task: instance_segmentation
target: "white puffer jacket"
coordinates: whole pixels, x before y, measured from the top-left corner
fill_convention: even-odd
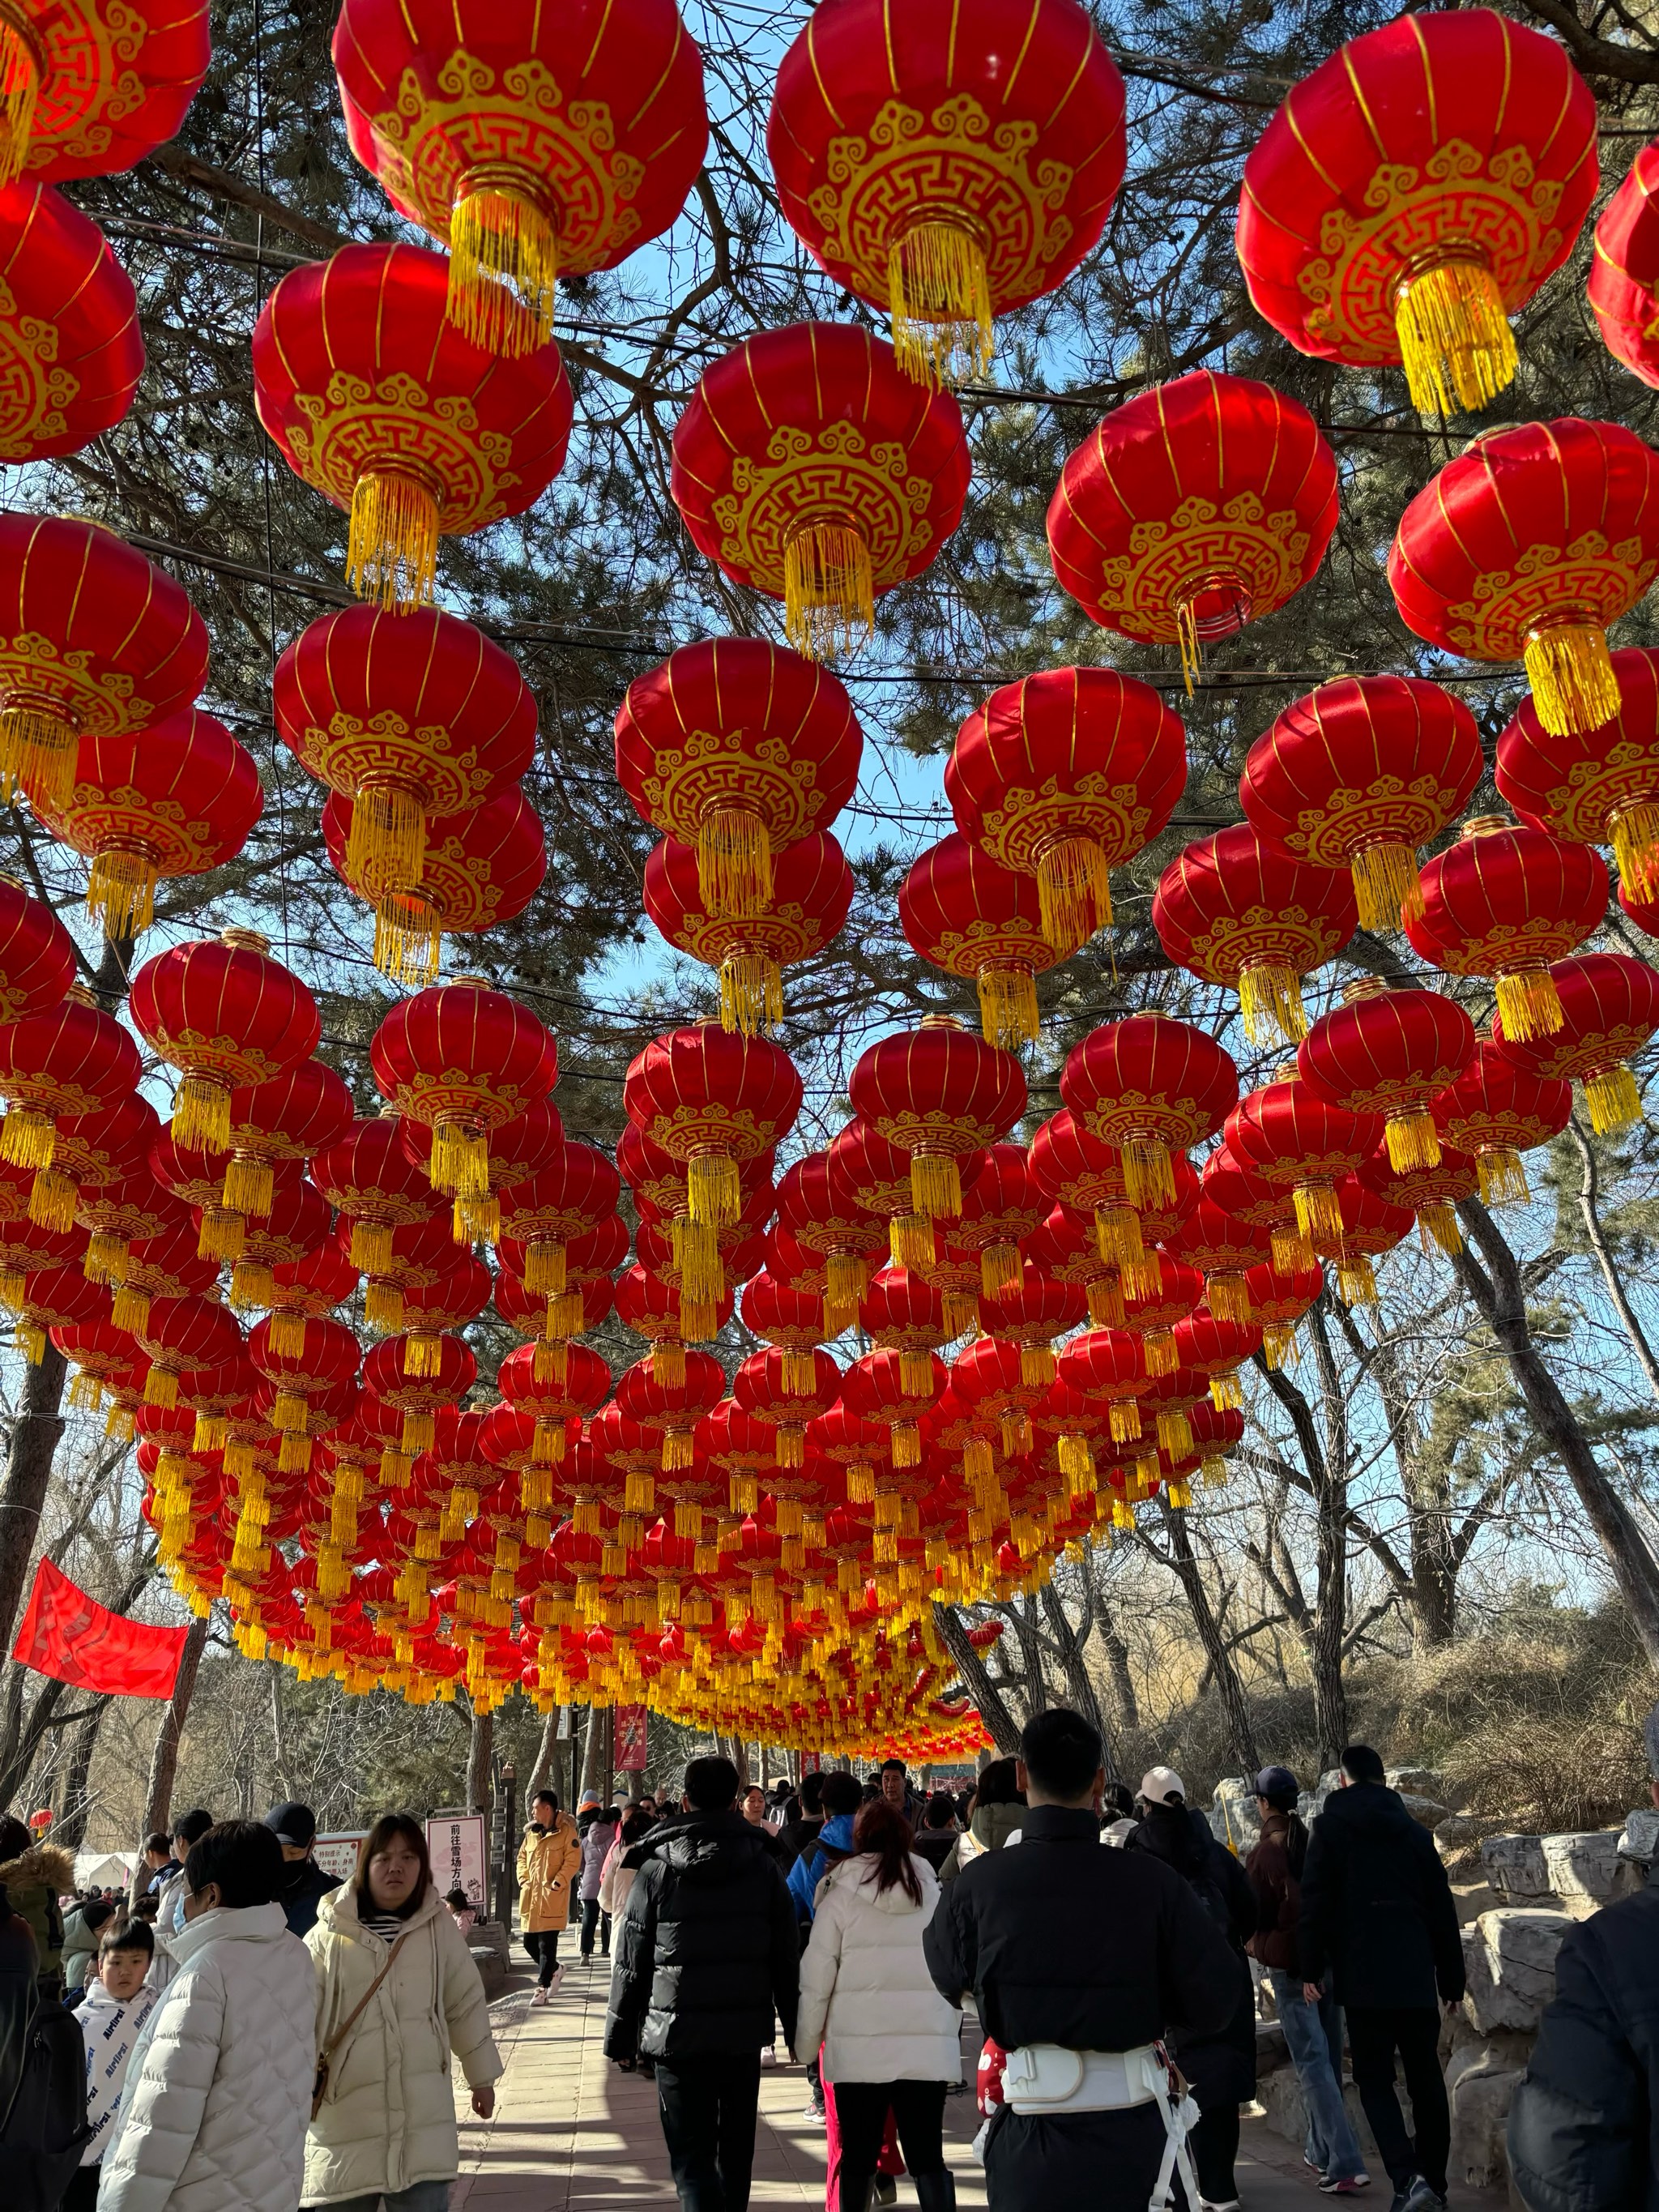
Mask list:
[[[99,2212],[292,2212],[300,2195],[305,2135],[314,2071],[314,1980],[303,1944],[289,1934],[280,1905],[204,1912],[172,1940],[173,1977],[155,2004],[129,2063],[125,2088],[100,2171]]]
[[[818,1886],[811,1936],[801,1961],[799,2010],[794,2048],[804,2061],[823,2045],[823,2070],[831,2082],[911,2080],[951,2082],[960,2078],[960,2012],[938,1992],[925,1963],[921,1938],[941,1894],[934,1870],[918,1856],[910,1858],[922,1892],[918,1905],[898,1883],[878,1894],[874,1887],[877,1857],[860,1853],[835,1867]]]
[[[302,2203],[308,2207],[404,2190],[421,2181],[449,2179],[459,2171],[459,2152],[451,2073],[452,2051],[459,2057],[468,2085],[476,2088],[495,2081],[505,2069],[492,2038],[483,1981],[464,1938],[434,1888],[406,1923],[410,1931],[387,1977],[331,2060],[327,2093],[307,2138]],[[315,2043],[319,2052],[327,2049],[385,1965],[390,1946],[359,1922],[354,1886],[348,1883],[321,1899],[316,1924],[305,1941],[315,1964]]]

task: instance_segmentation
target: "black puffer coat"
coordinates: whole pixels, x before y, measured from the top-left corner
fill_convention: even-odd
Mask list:
[[[693,1814],[663,1823],[626,1854],[623,1864],[637,1871],[615,1932],[611,1991],[604,2044],[609,2057],[629,2060],[639,2051],[665,2062],[714,2055],[757,2052],[773,2039],[775,2011],[793,2045],[799,1994],[799,1952],[794,1906],[766,1839],[734,1810],[718,1814]]]
[[[1465,1984],[1462,1941],[1449,1881],[1429,1832],[1411,1817],[1396,1792],[1378,1784],[1363,1784],[1334,1790],[1313,1826],[1301,1879],[1300,1960],[1303,1979],[1318,1983],[1332,1970],[1335,1999],[1345,2007],[1433,2009],[1437,1996],[1449,2002],[1462,1997]]]
[[[1613,1902],[1571,1932],[1556,1957],[1556,1996],[1545,2011],[1538,2040],[1511,2106],[1507,2138],[1514,2188],[1530,2212],[1659,2212],[1659,1865],[1654,1866],[1641,1894]]]
[[[1255,1932],[1257,1913],[1254,1893],[1239,1862],[1216,1839],[1203,1814],[1182,1806],[1149,1806],[1145,1818],[1124,1840],[1126,1852],[1146,1851],[1164,1863],[1189,1886],[1227,1942],[1235,1963],[1233,2005],[1226,2024],[1217,2033],[1200,2037],[1178,2035],[1176,2053],[1202,2111],[1246,2101],[1255,2096],[1255,2045],[1253,1984],[1243,1946]]]

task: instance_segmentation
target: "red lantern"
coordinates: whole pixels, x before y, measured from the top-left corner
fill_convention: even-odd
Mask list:
[[[90,522],[0,512],[0,796],[9,797],[20,783],[33,801],[61,805],[70,794],[82,737],[145,727],[186,704],[201,690],[208,669],[206,629],[179,586],[112,532]]]
[[[137,1240],[129,1246],[126,1271],[113,1299],[112,1317],[117,1326],[130,1329],[136,1337],[142,1337],[152,1300],[195,1300],[214,1288],[221,1268],[217,1259],[201,1255],[194,1224],[186,1224],[154,1237]],[[202,1364],[212,1355],[204,1352]],[[240,1336],[234,1349],[240,1351]]]
[[[51,1331],[65,1327],[94,1324],[109,1319],[109,1293],[102,1286],[88,1281],[79,1267],[58,1267],[31,1272],[26,1278],[16,1306],[15,1340],[30,1365],[38,1365],[44,1355]]]
[[[1388,988],[1375,978],[1364,978],[1346,987],[1344,1004],[1316,1023],[1297,1052],[1297,1068],[1303,1083],[1355,1114],[1385,1116],[1385,1140],[1389,1160],[1398,1171],[1437,1165],[1440,1150],[1429,1103],[1462,1073],[1475,1049],[1474,1029],[1468,1016],[1455,1001],[1431,990]]]
[[[598,1352],[581,1344],[568,1346],[564,1379],[559,1382],[535,1372],[536,1346],[521,1345],[501,1361],[497,1374],[497,1386],[512,1407],[533,1416],[538,1425],[538,1451],[544,1451],[548,1462],[555,1465],[564,1460],[568,1422],[586,1419],[599,1409],[611,1392],[611,1366]]]
[[[1620,954],[1591,953],[1558,962],[1549,972],[1562,1012],[1561,1026],[1546,1038],[1510,1039],[1500,1018],[1493,1025],[1492,1043],[1501,1057],[1539,1078],[1583,1080],[1593,1129],[1608,1134],[1634,1125],[1643,1117],[1637,1081],[1628,1065],[1659,1027],[1659,975],[1649,963]]]
[[[1295,1327],[1324,1287],[1323,1270],[1311,1261],[1307,1264],[1287,1269],[1266,1262],[1249,1271],[1246,1279],[1252,1317],[1262,1328],[1264,1360],[1270,1370],[1277,1370],[1295,1361]]]
[[[787,1394],[798,1389],[809,1393],[815,1388],[817,1372],[814,1354],[825,1340],[826,1333],[822,1297],[781,1284],[763,1271],[744,1285],[739,1308],[744,1327],[761,1342],[779,1348],[783,1355],[781,1369],[781,1386]]]
[[[1608,351],[1648,385],[1659,384],[1659,352],[1653,327],[1656,285],[1659,283],[1659,210],[1654,207],[1654,187],[1659,180],[1659,143],[1650,143],[1639,150],[1633,165],[1596,222],[1587,294]]]
[[[441,534],[466,535],[530,507],[564,465],[574,401],[556,347],[549,343],[519,360],[491,356],[446,319],[447,270],[441,258],[406,245],[358,245],[289,272],[264,305],[253,337],[255,405],[260,421],[296,474],[351,516],[346,574],[355,591],[387,609],[430,601]]]
[[[15,878],[0,876],[0,1025],[9,1025],[25,1016],[43,1013],[60,1004],[76,978],[74,941],[51,908],[28,894]]]
[[[1053,291],[1097,244],[1126,167],[1125,94],[1119,72],[1085,10],[1073,0],[1039,0],[1021,10],[1002,0],[977,0],[966,9],[892,10],[873,0],[833,0],[817,9],[783,58],[766,137],[783,216],[836,284],[890,317],[901,368],[923,383],[983,378],[992,363],[992,319]]]
[[[90,1279],[120,1283],[127,1272],[130,1244],[182,1229],[187,1221],[186,1209],[146,1170],[124,1182],[80,1191],[72,1212],[73,1223],[90,1233],[83,1268]]]
[[[1598,854],[1586,846],[1565,842],[1542,831],[1511,825],[1502,817],[1482,817],[1465,823],[1462,841],[1433,858],[1422,871],[1425,912],[1405,924],[1413,949],[1447,973],[1493,977],[1499,1013],[1510,1036],[1522,1042],[1559,1029],[1563,1017],[1548,966],[1578,945],[1602,921],[1607,902],[1607,873]]]
[[[892,1464],[896,1469],[921,1466],[923,1454],[918,1421],[940,1401],[947,1389],[948,1373],[944,1362],[931,1353],[907,1353],[885,1346],[866,1354],[850,1366],[841,1381],[843,1402],[860,1418],[887,1426],[890,1436]],[[878,1490],[876,1499],[878,1520],[882,1510],[882,1494]]]
[[[1435,1100],[1432,1109],[1437,1129],[1449,1145],[1475,1159],[1482,1200],[1489,1206],[1528,1202],[1531,1195],[1521,1154],[1551,1140],[1565,1128],[1571,1114],[1571,1085],[1563,1079],[1544,1079],[1515,1065],[1493,1043],[1481,1042],[1462,1075]]]
[[[1165,1254],[1161,1261],[1159,1286],[1155,1289],[1142,1288],[1124,1297],[1124,1327],[1142,1335],[1147,1372],[1156,1379],[1174,1373],[1178,1358],[1173,1328],[1180,1320],[1194,1312],[1204,1301],[1205,1279],[1197,1268]]]
[[[1422,911],[1415,851],[1455,819],[1484,771],[1474,717],[1462,701],[1420,678],[1383,676],[1340,678],[1322,686],[1281,713],[1247,755],[1238,791],[1246,817],[1262,840],[1315,866],[1351,868],[1360,924],[1369,930],[1399,927],[1401,915]]]
[[[550,1162],[525,1180],[507,1183],[499,1194],[501,1229],[526,1247],[525,1281],[531,1290],[556,1296],[563,1292],[566,1280],[565,1248],[614,1214],[622,1186],[615,1167],[592,1146],[568,1141]]]
[[[1341,1221],[1340,1234],[1334,1238],[1315,1234],[1316,1250],[1336,1261],[1339,1295],[1348,1306],[1376,1306],[1379,1301],[1372,1261],[1394,1249],[1410,1232],[1413,1218],[1411,1208],[1388,1200],[1369,1183],[1349,1173],[1336,1182],[1335,1194]]]
[[[404,1284],[402,1300],[406,1371],[416,1375],[434,1371],[441,1358],[443,1332],[461,1328],[481,1316],[491,1299],[492,1279],[489,1271],[471,1254],[452,1254],[447,1265],[425,1285]]]
[[[296,1176],[283,1194],[280,1216],[245,1224],[241,1251],[236,1255],[227,1302],[237,1311],[270,1307],[274,1297],[273,1267],[279,1264],[291,1264],[329,1246],[332,1224],[331,1211],[313,1188]]]
[[[1136,1207],[1129,1202],[1122,1157],[1116,1146],[1091,1135],[1071,1110],[1063,1109],[1038,1127],[1029,1153],[1033,1179],[1049,1199],[1080,1214],[1093,1214],[1101,1259],[1133,1270],[1144,1265],[1146,1257],[1141,1220]],[[1170,1163],[1176,1176],[1186,1162],[1177,1154]]]
[[[1083,1324],[1088,1314],[1086,1294],[1073,1284],[1048,1278],[1039,1267],[1026,1261],[1016,1282],[981,1304],[980,1322],[988,1334],[1019,1343],[1024,1354],[1023,1372],[1029,1380],[1053,1382],[1054,1369],[1052,1341]]]
[[[209,11],[205,5],[161,8],[152,0],[116,6],[109,0],[82,0],[74,7],[27,9],[8,21],[0,34],[0,178],[8,182],[24,170],[52,179],[124,173],[175,134],[208,70],[210,55]]]
[[[854,887],[852,872],[836,839],[824,832],[802,838],[788,849],[787,886],[763,913],[740,921],[711,913],[703,902],[697,848],[672,837],[662,839],[647,859],[643,882],[643,903],[647,915],[668,943],[718,970],[722,1026],[750,1036],[775,1030],[784,1018],[781,967],[821,953],[840,933],[850,911]]]
[[[990,1042],[1006,1049],[1038,1038],[1040,1019],[1034,978],[1079,949],[1076,940],[1056,951],[1043,935],[1037,890],[1031,879],[1001,867],[967,836],[957,831],[947,836],[914,863],[898,888],[900,924],[914,951],[946,973],[977,981],[982,1033]]]
[[[1087,1213],[1061,1205],[1053,1207],[1042,1224],[1023,1241],[1024,1260],[1057,1284],[1079,1287],[1085,1297],[1090,1322],[1096,1327],[1121,1327],[1124,1318],[1124,1287],[1156,1289],[1161,1283],[1161,1261],[1157,1250],[1144,1251],[1132,1267],[1101,1255],[1098,1232]],[[990,1312],[988,1303],[975,1306],[975,1320]]]
[[[1168,1247],[1172,1255],[1203,1272],[1206,1304],[1216,1323],[1234,1326],[1246,1325],[1251,1318],[1246,1279],[1250,1269],[1271,1256],[1272,1244],[1270,1228],[1247,1221],[1227,1210],[1208,1192],[1202,1194],[1190,1220],[1182,1225]]]
[[[25,1218],[0,1226],[0,1302],[16,1309],[21,1303],[25,1279],[30,1273],[81,1263],[88,1249],[86,1232],[72,1227],[65,1231],[48,1230]]]
[[[1109,413],[1066,463],[1048,512],[1048,536],[1056,580],[1100,626],[1139,642],[1178,641],[1189,690],[1203,641],[1224,637],[1279,608],[1309,580],[1322,562],[1338,517],[1335,459],[1304,407],[1266,384],[1202,369],[1146,392]]]
[[[713,1024],[673,1030],[656,1039],[630,1064],[623,1083],[623,1109],[636,1129],[687,1168],[690,1218],[717,1226],[738,1219],[743,1204],[739,1164],[768,1155],[793,1125],[803,1096],[801,1080],[786,1053],[765,1040],[734,1035]]]
[[[400,1142],[398,1116],[389,1112],[376,1119],[356,1121],[338,1141],[310,1160],[311,1179],[349,1223],[349,1257],[353,1266],[363,1272],[384,1272],[392,1259],[393,1230],[431,1220],[437,1212],[428,1176]]]
[[[692,1338],[712,1340],[732,1314],[732,1302],[729,1291],[720,1301],[690,1301],[635,1264],[618,1276],[615,1291],[616,1311],[622,1324],[652,1344],[655,1368],[665,1381],[673,1382],[683,1374],[686,1344]]]
[[[1568,418],[1491,432],[1443,467],[1405,509],[1389,558],[1389,578],[1399,611],[1408,627],[1432,645],[1481,662],[1523,659],[1540,721],[1553,736],[1593,729],[1613,718],[1620,701],[1604,633],[1644,595],[1659,569],[1659,457],[1632,431],[1615,424]]]
[[[776,1346],[753,1353],[738,1366],[732,1380],[732,1396],[740,1407],[774,1424],[776,1432],[776,1463],[781,1468],[799,1468],[805,1465],[805,1425],[826,1413],[842,1398],[842,1372],[830,1353],[819,1350],[812,1354],[813,1381],[810,1391],[791,1387],[785,1373],[787,1354]]]
[[[1381,1115],[1353,1112],[1334,1103],[1325,1092],[1302,1080],[1279,1079],[1243,1097],[1227,1117],[1224,1133],[1227,1150],[1266,1182],[1292,1194],[1297,1225],[1304,1244],[1319,1238],[1334,1243],[1341,1235],[1341,1214],[1335,1188],[1342,1177],[1357,1169],[1385,1135]]]
[[[959,408],[950,396],[921,388],[902,373],[891,347],[859,327],[811,322],[759,333],[706,370],[675,429],[671,491],[694,543],[736,582],[784,600],[788,641],[816,659],[854,650],[873,632],[875,598],[925,569],[960,520],[971,469]]]
[[[1173,1326],[1179,1363],[1208,1376],[1211,1406],[1218,1413],[1241,1408],[1244,1401],[1236,1370],[1262,1346],[1262,1328],[1250,1322],[1218,1317],[1207,1304]]]
[[[856,1193],[834,1173],[829,1152],[811,1153],[793,1164],[777,1183],[775,1203],[783,1231],[774,1231],[773,1246],[781,1232],[791,1234],[809,1257],[820,1260],[823,1267],[826,1329],[836,1334],[854,1320],[876,1255],[886,1242],[884,1231],[878,1227],[859,1201]]]
[[[230,1162],[225,1175],[222,1204],[230,1211],[263,1217],[270,1213],[274,1163],[299,1161],[331,1148],[347,1136],[354,1120],[351,1096],[343,1079],[325,1063],[306,1058],[269,1081],[233,1091],[230,1101]]]
[[[267,1320],[273,1349],[283,1353],[301,1349],[308,1321],[326,1318],[355,1294],[359,1273],[334,1244],[327,1244],[296,1261],[277,1263],[271,1267],[270,1313]]]
[[[1498,791],[1524,823],[1562,838],[1594,845],[1612,844],[1622,883],[1639,900],[1659,893],[1659,653],[1632,647],[1613,653],[1610,660],[1621,701],[1615,717],[1597,729],[1563,737],[1545,732],[1534,702],[1526,699],[1498,738],[1495,779]]]
[[[243,1339],[234,1320],[222,1306],[200,1296],[154,1297],[141,1325],[133,1329],[134,1337],[150,1363],[144,1386],[144,1403],[167,1408],[178,1404],[178,1376],[188,1370],[232,1364],[242,1358]]]
[[[1060,1079],[1060,1096],[1087,1134],[1117,1148],[1121,1156],[1127,1193],[1133,1206],[1173,1201],[1176,1193],[1170,1158],[1214,1133],[1237,1100],[1237,1073],[1231,1058],[1206,1033],[1158,1012],[1131,1016],[1094,1030],[1067,1057]]]
[[[1073,1338],[1057,1356],[1056,1381],[1061,1388],[1077,1392],[1086,1401],[1103,1401],[1109,1411],[1109,1436],[1115,1443],[1135,1442],[1143,1433],[1137,1401],[1150,1389],[1153,1379],[1146,1365],[1145,1343],[1139,1333],[1120,1328],[1094,1328]]]
[[[75,453],[122,420],[131,406],[145,360],[134,288],[96,225],[47,185],[20,180],[0,186],[0,334],[8,368],[6,392],[0,404],[0,459],[19,465]]]
[[[661,1435],[661,1465],[665,1472],[692,1468],[697,1456],[692,1434],[704,1418],[724,1399],[726,1374],[718,1360],[707,1352],[687,1351],[681,1376],[672,1382],[657,1372],[654,1359],[635,1362],[616,1380],[615,1402],[621,1414]],[[654,1496],[638,1496],[634,1475],[629,1475],[626,1510],[653,1510]]]
[[[0,1159],[19,1167],[51,1171],[56,1156],[56,1125],[59,1119],[86,1115],[110,1108],[137,1088],[142,1067],[137,1048],[125,1029],[98,1007],[90,993],[75,984],[58,1006],[0,1025],[0,1094],[9,1108],[0,1127]]]
[[[1462,1200],[1473,1196],[1480,1187],[1475,1161],[1447,1145],[1439,1146],[1439,1158],[1432,1167],[1415,1166],[1403,1170],[1395,1169],[1384,1144],[1354,1171],[1358,1180],[1390,1205],[1408,1210],[1417,1217],[1421,1249],[1454,1256],[1464,1248],[1455,1208]]]
[[[962,1213],[951,1229],[951,1243],[958,1249],[980,1254],[983,1296],[992,1299],[1018,1283],[1021,1270],[1020,1242],[1037,1228],[1049,1208],[1048,1194],[1035,1175],[1025,1151],[1016,1144],[994,1144],[964,1193]]]
[[[1346,872],[1319,868],[1291,859],[1262,841],[1247,822],[1189,844],[1160,877],[1152,915],[1161,943],[1170,958],[1204,981],[1226,985],[1238,993],[1247,1037],[1261,1045],[1282,1037],[1293,1044],[1306,1035],[1308,1025],[1300,991],[1301,977],[1340,951],[1357,927],[1357,911]]]
[[[453,1335],[441,1338],[441,1357],[435,1368],[416,1376],[405,1367],[405,1346],[402,1337],[392,1335],[373,1347],[362,1358],[362,1382],[366,1392],[403,1413],[400,1449],[405,1453],[430,1450],[436,1438],[434,1415],[439,1407],[455,1405],[471,1388],[477,1378],[477,1359],[465,1342]]]
[[[1036,878],[1043,933],[1056,951],[1069,951],[1112,921],[1109,871],[1129,860],[1163,830],[1185,787],[1188,771],[1184,731],[1179,720],[1150,686],[1108,668],[1052,669],[1002,687],[962,724],[944,772],[945,788],[957,825],[1002,867]]]
[[[956,1218],[963,1208],[961,1158],[1005,1137],[1024,1112],[1027,1096],[1024,1075],[1013,1056],[969,1034],[950,1016],[927,1016],[917,1030],[895,1034],[866,1050],[854,1066],[848,1088],[853,1108],[872,1133],[909,1158],[910,1196],[915,1212],[929,1219]],[[896,1263],[907,1264],[904,1254],[894,1251]]]
[[[148,1043],[182,1075],[174,1100],[173,1135],[185,1146],[229,1147],[232,1091],[266,1082],[311,1056],[320,1037],[320,1019],[312,995],[297,977],[269,956],[268,939],[251,930],[227,929],[218,939],[178,945],[145,963],[132,978],[129,1004],[134,1023]]]
[[[374,964],[396,981],[421,988],[436,980],[443,933],[480,935],[522,915],[545,878],[547,861],[542,821],[520,790],[512,787],[470,813],[433,820],[425,825],[425,852],[419,883],[414,889],[373,891],[369,876],[352,869],[349,854],[356,807],[337,793],[324,807],[321,827],[329,859],[343,883],[375,909]]]
[[[1237,251],[1253,305],[1303,353],[1358,367],[1403,362],[1413,405],[1426,416],[1482,407],[1513,382],[1517,356],[1508,321],[1569,257],[1598,183],[1595,100],[1560,45],[1493,10],[1474,7],[1453,15],[1407,15],[1345,45],[1292,90],[1246,161],[1237,226]]]
[[[547,1096],[557,1078],[555,1040],[536,1016],[506,994],[475,979],[459,978],[397,1003],[383,1018],[370,1044],[370,1065],[378,1087],[402,1114],[434,1129],[429,1174],[433,1188],[459,1199],[482,1200],[489,1194],[488,1135]]]
[[[699,54],[672,0],[629,0],[623,7],[587,0],[555,14],[505,12],[480,3],[407,9],[380,0],[347,0],[334,29],[332,52],[350,145],[403,215],[450,248],[448,314],[471,341],[495,352],[516,356],[551,337],[556,277],[580,277],[615,265],[674,222],[698,173],[708,138]]]

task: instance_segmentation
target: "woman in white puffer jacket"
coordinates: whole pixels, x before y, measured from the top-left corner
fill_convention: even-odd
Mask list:
[[[925,1964],[921,1937],[940,1897],[933,1869],[911,1851],[911,1826],[894,1807],[878,1798],[862,1807],[854,1828],[854,1855],[836,1866],[817,1886],[811,1940],[802,1958],[796,2052],[808,2060],[823,2043],[822,2074],[833,2088],[840,2141],[839,2212],[863,2212],[876,2172],[888,2112],[893,2112],[906,2164],[915,2182],[921,2212],[948,2212],[957,2200],[943,2151],[942,2121],[948,2085],[960,2078],[960,2012],[939,1993]]]

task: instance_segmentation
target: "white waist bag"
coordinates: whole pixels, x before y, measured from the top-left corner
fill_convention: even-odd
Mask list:
[[[1149,2203],[1149,2212],[1167,2212],[1173,2202],[1172,2180],[1178,2172],[1191,2205],[1200,2201],[1187,2137],[1200,2115],[1183,2078],[1160,2045],[1141,2045],[1123,2052],[1083,2051],[1047,2044],[1031,2044],[1009,2051],[1003,2083],[1006,2103],[1015,2112],[1033,2117],[1133,2108],[1149,2103],[1158,2104],[1166,2135],[1164,2152]]]

